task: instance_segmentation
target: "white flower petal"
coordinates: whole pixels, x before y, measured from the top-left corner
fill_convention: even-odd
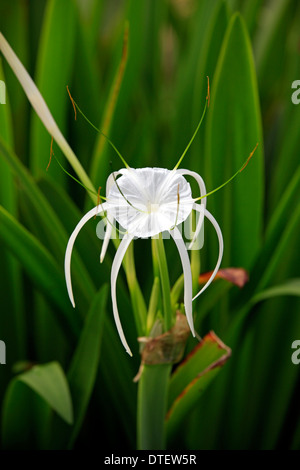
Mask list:
[[[83,217],[79,222],[75,228],[69,239],[66,250],[64,268],[65,266],[65,276],[68,293],[71,302],[74,308],[75,308],[74,296],[73,295],[71,279],[71,257],[74,243],[79,232],[86,222],[94,216],[103,212],[106,208],[106,202],[101,206],[97,206],[92,209],[86,214]]]
[[[100,263],[102,263],[104,259],[112,232],[113,228],[113,221],[114,219],[109,217],[108,213],[106,216],[107,221],[104,238],[103,241],[100,254]]]
[[[189,175],[193,177],[197,182],[199,186],[200,194],[203,197],[206,193],[206,189],[205,184],[201,176],[197,173],[196,172],[184,169],[178,169],[177,172],[182,175]],[[202,230],[203,234],[202,243],[200,248],[202,248],[204,241],[204,232],[203,228],[204,216],[204,212],[201,212],[200,215],[196,228],[193,238],[188,248],[190,250],[194,244],[199,234],[200,230]],[[203,198],[201,201],[201,204],[205,209],[206,207],[207,198]]]
[[[195,333],[194,327],[192,311],[192,278],[190,262],[186,247],[183,240],[180,232],[176,226],[173,230],[170,230],[170,233],[174,240],[178,249],[180,256],[182,264],[184,276],[184,302],[187,320],[191,330],[194,337]]]
[[[126,234],[122,240],[119,246],[112,265],[111,272],[111,292],[113,311],[115,321],[118,332],[123,345],[125,348],[127,353],[132,357],[132,353],[127,343],[121,324],[118,311],[116,296],[116,284],[117,278],[121,264],[126,252],[128,247],[133,239],[132,235]]]
[[[143,199],[147,199],[148,195],[140,179],[136,173],[136,170],[132,168],[126,168],[119,170],[119,173],[126,176],[131,182],[136,190],[137,191],[139,191],[142,196]]]
[[[107,211],[107,222],[106,229],[102,246],[100,256],[100,263],[102,263],[104,259],[112,232],[113,228],[113,225],[114,219]],[[107,180],[106,187],[106,196],[108,195],[114,183],[114,179],[121,173],[117,171],[110,174]]]
[[[218,258],[217,263],[213,272],[209,279],[200,291],[196,294],[192,300],[194,300],[204,292],[209,285],[210,285],[218,271],[220,266],[223,254],[223,250],[224,246],[222,233],[220,228],[217,222],[210,212],[201,205],[199,205],[195,203],[193,207],[193,209],[199,212],[205,211],[204,212],[205,216],[208,218],[214,227],[216,231],[218,237],[219,245],[219,254]]]

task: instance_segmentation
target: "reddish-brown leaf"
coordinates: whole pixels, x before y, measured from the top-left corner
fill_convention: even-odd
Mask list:
[[[232,283],[240,288],[241,288],[247,283],[249,279],[248,272],[242,268],[226,268],[218,271],[216,275],[214,280],[221,279],[227,280],[227,281]],[[199,276],[199,284],[205,284],[208,280],[210,277],[213,271],[209,271],[211,272],[204,273]]]

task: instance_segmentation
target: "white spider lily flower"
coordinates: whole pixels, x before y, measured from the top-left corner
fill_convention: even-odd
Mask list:
[[[80,221],[71,235],[67,246],[65,258],[65,274],[68,293],[73,306],[75,307],[72,289],[70,269],[72,249],[76,238],[83,225],[94,216],[107,214],[107,225],[101,253],[100,260],[104,258],[115,220],[124,228],[126,232],[119,246],[112,265],[111,274],[111,294],[114,318],[120,338],[127,352],[132,355],[125,338],[119,316],[116,297],[116,283],[120,267],[128,247],[134,238],[144,238],[153,237],[165,231],[169,231],[178,249],[184,273],[184,302],[187,319],[191,332],[195,336],[192,312],[192,301],[200,295],[210,285],[218,270],[223,256],[223,239],[221,230],[215,219],[206,209],[206,197],[202,198],[201,204],[197,204],[192,196],[190,186],[183,175],[188,175],[194,177],[199,185],[201,196],[205,196],[206,192],[203,180],[197,173],[182,169],[169,170],[161,168],[144,168],[138,169],[126,168],[109,175],[106,186],[106,202],[90,210]],[[203,224],[204,217],[208,218],[216,230],[219,243],[219,256],[215,267],[210,278],[198,293],[192,299],[192,276],[188,252],[180,232],[177,226],[187,219],[193,210],[198,211],[200,215],[192,242],[189,247],[193,244]]]

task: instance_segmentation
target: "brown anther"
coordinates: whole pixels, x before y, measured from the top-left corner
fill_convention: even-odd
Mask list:
[[[75,118],[76,121],[77,115],[75,103],[73,99],[69,90],[68,85],[66,88],[73,106]]]
[[[97,211],[94,217],[94,219],[96,218],[98,211],[99,206],[101,203],[101,197],[100,195],[101,187],[100,185],[98,189],[97,202]]]
[[[53,135],[51,139],[50,152],[50,156],[49,160],[46,170],[47,172],[49,168],[52,160],[52,155],[54,155],[53,148]]]
[[[210,100],[210,89],[209,78],[207,75],[207,95],[206,97],[207,101],[207,105],[209,108]]]
[[[247,160],[243,166],[240,170],[241,173],[244,169],[245,169],[253,155],[256,150],[258,146],[258,142],[255,147],[250,154]]]

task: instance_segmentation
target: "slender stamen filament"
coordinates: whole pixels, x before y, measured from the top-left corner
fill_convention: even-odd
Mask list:
[[[182,161],[184,157],[191,145],[196,136],[203,121],[207,109],[209,105],[210,97],[209,79],[207,76],[208,82],[208,86],[206,100],[204,109],[200,120],[192,137],[184,151],[179,160],[174,168],[175,171],[178,168]]]
[[[194,199],[195,202],[200,200],[216,192],[225,186],[235,178],[240,173],[245,169],[253,155],[256,150],[258,146],[258,142],[255,147],[252,151],[247,159],[239,170],[229,179],[221,185],[215,189],[206,194]]]
[[[177,195],[177,208],[175,221],[174,225],[170,228],[170,230],[174,230],[174,229],[177,224],[179,212],[180,197],[179,188],[179,184],[178,182]]]
[[[50,152],[50,156],[48,164],[46,168],[46,170],[47,172],[49,168],[52,160],[52,155],[54,154],[53,149],[53,135],[51,139]]]
[[[69,90],[68,86],[66,86],[67,90],[68,93],[73,106],[74,112],[74,118],[76,122],[77,116],[77,115],[75,103],[73,99]]]
[[[129,169],[130,168],[126,161],[119,151],[113,143],[106,134],[105,134],[92,123],[83,112],[79,107],[78,105],[71,95],[69,90],[67,86],[67,90],[71,100],[73,107],[75,106],[79,112],[84,118],[92,128],[105,137],[108,142],[117,154],[125,166],[125,167]]]
[[[107,215],[107,211],[104,211],[103,216],[103,217],[112,228],[116,230],[118,234],[124,236],[127,232],[128,231],[122,230],[121,230],[114,224],[110,221]],[[101,206],[102,208],[102,203]]]
[[[207,101],[207,105],[209,108],[210,100],[210,89],[209,78],[207,75],[207,98],[206,96]]]
[[[134,206],[126,197],[122,191],[120,187],[114,174],[113,172],[112,176],[113,174],[114,181],[120,193],[126,202],[134,209],[142,213],[147,213],[147,211],[144,211]]]
[[[54,153],[52,148],[52,154],[60,167],[67,175],[84,188],[92,194],[98,197],[98,193],[90,189],[86,186],[80,181],[66,170],[62,165]],[[104,200],[108,199],[103,196],[100,197]],[[50,163],[51,162],[49,162],[48,167]]]
[[[101,203],[101,207],[102,206],[100,194],[101,188],[101,187],[100,185],[98,189],[97,200],[97,206],[98,208]],[[95,214],[94,219],[95,219],[97,214]]]

